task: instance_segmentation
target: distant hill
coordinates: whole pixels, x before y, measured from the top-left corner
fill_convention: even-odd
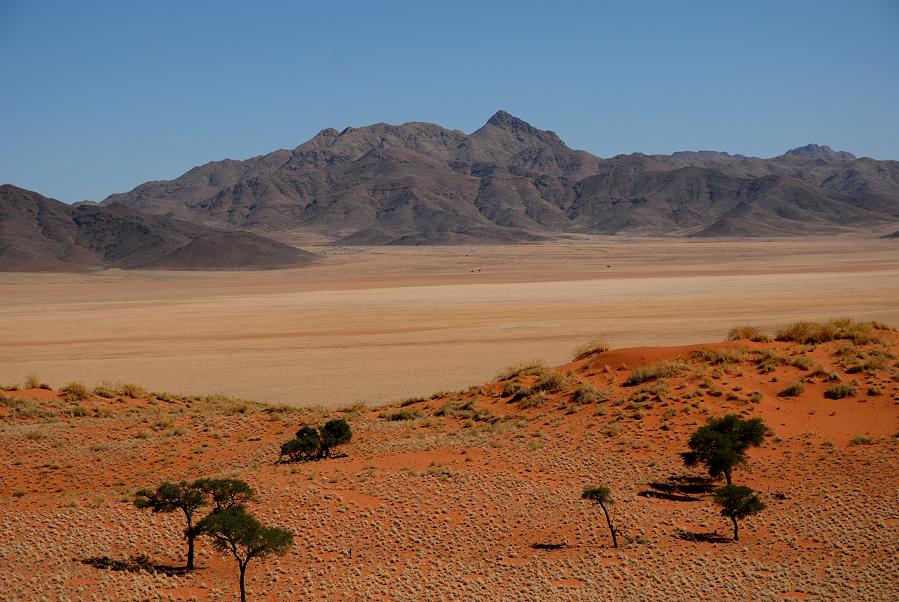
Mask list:
[[[248,232],[218,230],[165,216],[148,215],[123,206],[101,206],[85,203],[72,206],[11,185],[0,185],[0,271],[78,271],[109,267],[128,269],[257,269],[290,267],[309,263],[314,255]]]
[[[293,150],[280,150],[244,161],[223,160],[196,167],[175,180],[147,182],[126,193],[110,195],[102,206],[121,205],[159,215],[168,214],[191,222],[218,227],[248,229],[275,239],[305,232],[346,244],[437,244],[528,241],[570,233],[684,236],[782,236],[862,230],[890,231],[899,221],[899,162],[862,158],[824,146],[807,145],[770,160],[710,151],[657,155],[631,154],[604,159],[568,147],[554,132],[541,130],[501,110],[471,135],[427,123],[377,124],[360,128],[326,129]]]

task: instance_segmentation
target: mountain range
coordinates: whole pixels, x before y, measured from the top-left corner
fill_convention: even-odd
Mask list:
[[[149,215],[121,206],[103,206],[87,203],[72,206],[11,185],[0,185],[0,271],[78,271],[103,268],[144,269],[260,269],[293,267],[307,264],[315,258],[314,254],[247,232],[227,231],[191,223],[168,216]]]
[[[712,151],[680,152],[669,155],[625,154],[606,159],[568,147],[555,132],[539,129],[501,110],[471,135],[418,121],[395,126],[381,123],[359,128],[326,129],[292,150],[280,150],[244,161],[222,160],[196,167],[174,180],[146,182],[125,193],[110,195],[102,206],[121,205],[151,214],[166,215],[207,226],[244,229],[285,241],[299,233],[341,244],[431,244],[532,241],[573,233],[666,236],[783,236],[870,230],[880,233],[894,230],[899,220],[899,162],[874,160],[812,144],[766,159]]]
[[[471,135],[429,123],[377,124],[359,128],[325,129],[302,145],[241,161],[228,159],[197,166],[174,180],[148,182],[97,203],[69,205],[11,185],[0,186],[0,270],[77,270],[107,267],[177,269],[264,269],[305,265],[316,257],[287,243],[310,241],[350,245],[508,243],[538,241],[580,234],[650,236],[745,237],[854,233],[893,239],[899,231],[899,162],[872,160],[812,143],[769,159],[712,151],[688,151],[665,155],[628,154],[604,159],[567,146],[555,132],[539,129],[501,110]]]

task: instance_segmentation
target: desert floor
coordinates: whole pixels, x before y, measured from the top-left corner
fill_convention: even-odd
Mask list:
[[[0,391],[0,600],[236,600],[236,562],[214,550],[206,538],[199,539],[196,571],[184,574],[167,570],[184,564],[183,516],[138,510],[132,503],[134,490],[169,480],[231,475],[249,482],[259,495],[249,510],[266,523],[292,530],[296,542],[284,557],[250,563],[247,581],[251,600],[391,601],[722,600],[896,600],[899,595],[899,516],[895,490],[899,477],[899,333],[879,331],[875,342],[839,340],[817,345],[740,341],[700,347],[638,348],[593,353],[555,369],[534,368],[477,386],[381,409],[361,405],[329,411],[216,399],[164,397],[126,389],[68,393],[37,388]],[[729,522],[719,515],[701,469],[685,469],[679,456],[695,427],[727,412],[762,418],[773,431],[734,473],[734,482],[755,488],[767,509],[742,521],[740,541],[732,542]],[[335,458],[306,463],[277,464],[279,446],[304,422],[316,424],[339,415],[351,423],[354,437]],[[601,511],[580,499],[583,486],[611,486],[616,502],[611,508],[623,545],[614,550]],[[665,366],[667,377],[629,385],[639,367]],[[95,567],[116,561],[121,571]]]
[[[768,327],[796,319],[841,316],[899,323],[899,245],[896,241],[835,238],[739,242],[592,238],[549,245],[415,248],[352,248],[310,247],[322,255],[319,265],[292,271],[195,273],[111,271],[87,274],[5,274],[0,290],[0,382],[16,382],[33,373],[57,387],[76,379],[91,385],[105,380],[139,382],[153,390],[192,393],[218,392],[258,400],[333,406],[353,401],[380,402],[483,381],[511,362],[540,358],[554,364],[567,360],[573,347],[599,335],[617,347],[684,344],[721,339],[727,328],[742,321]]]

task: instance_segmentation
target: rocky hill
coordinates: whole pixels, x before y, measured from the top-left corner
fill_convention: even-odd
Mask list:
[[[899,162],[863,158],[812,144],[769,159],[709,151],[681,152],[670,155],[623,154],[606,160],[568,147],[554,132],[541,130],[501,110],[471,135],[427,123],[377,124],[360,128],[326,129],[293,150],[280,150],[244,161],[223,160],[196,167],[175,180],[147,182],[126,193],[112,195],[102,202],[218,227],[248,229],[277,239],[296,232],[313,233],[345,244],[427,244],[528,241],[570,233],[696,236],[751,236],[796,235],[857,230],[891,232],[899,221]]]
[[[309,263],[314,255],[248,232],[222,230],[186,222],[169,216],[151,215],[118,205],[102,206],[86,203],[72,206],[11,185],[1,185],[0,190],[0,271],[78,271],[109,267],[131,269],[258,269],[290,267]]]

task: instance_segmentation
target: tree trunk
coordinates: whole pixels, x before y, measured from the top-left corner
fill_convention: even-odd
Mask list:
[[[724,471],[724,475],[726,480],[726,484],[729,486],[732,485],[732,481],[731,470],[729,469],[725,469]]]
[[[736,517],[732,516],[731,515],[731,519],[733,524],[733,537],[734,541],[739,541],[738,528],[738,523]]]
[[[186,570],[194,570],[194,546],[196,534],[192,525],[191,517],[188,517],[187,523],[188,525],[185,534],[188,541],[188,549]]]
[[[610,532],[613,540],[614,547],[618,548],[617,534],[614,528],[608,512],[604,504],[600,504],[603,511],[605,515]]]
[[[240,596],[241,602],[246,602],[245,579],[246,563],[239,562],[240,569],[239,578]]]

